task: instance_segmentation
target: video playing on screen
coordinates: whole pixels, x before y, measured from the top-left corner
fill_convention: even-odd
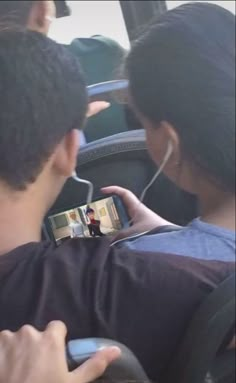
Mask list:
[[[114,197],[108,197],[91,203],[90,205],[79,206],[57,214],[48,217],[50,225],[55,241],[59,244],[70,238],[83,237],[100,237],[114,234],[121,229],[122,225]]]

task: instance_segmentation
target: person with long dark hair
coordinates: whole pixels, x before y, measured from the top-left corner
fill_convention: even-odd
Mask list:
[[[201,259],[235,261],[235,16],[223,8],[213,4],[196,2],[187,4],[161,15],[134,44],[128,57],[126,66],[130,84],[130,99],[134,109],[146,132],[148,150],[157,166],[161,166],[168,149],[169,155],[163,170],[167,177],[182,189],[197,196],[199,207],[199,216],[184,228],[172,232],[153,235],[145,235],[131,242],[126,242],[128,247],[136,250],[159,251],[166,253],[173,253]],[[116,193],[123,198],[134,224],[123,236],[140,233],[159,227],[172,224],[147,209],[144,205],[140,205],[136,197],[130,192],[118,187],[111,187],[103,191],[110,193]]]

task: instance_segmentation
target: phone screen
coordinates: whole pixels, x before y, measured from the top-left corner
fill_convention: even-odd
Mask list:
[[[53,239],[58,245],[70,238],[76,238],[81,237],[86,238],[108,236],[113,236],[121,229],[129,226],[129,219],[123,204],[120,198],[116,196],[112,196],[95,200],[89,205],[86,204],[77,206],[61,211],[49,216],[47,219],[46,226],[49,237]]]

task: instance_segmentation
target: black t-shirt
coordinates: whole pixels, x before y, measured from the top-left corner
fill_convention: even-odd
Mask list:
[[[157,381],[173,355],[195,310],[208,293],[234,270],[234,264],[211,261],[201,261],[175,255],[143,253],[134,253],[121,249],[110,248],[107,238],[72,239],[57,248],[51,242],[37,243],[30,243],[0,257],[0,330],[9,329],[14,331],[26,323],[33,325],[42,330],[50,320],[63,320],[68,328],[68,338],[103,337],[117,340],[127,345],[136,355],[151,378]]]

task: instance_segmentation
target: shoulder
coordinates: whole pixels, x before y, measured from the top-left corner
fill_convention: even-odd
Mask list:
[[[118,249],[110,246],[110,240],[106,238],[89,238],[87,239],[80,238],[69,240],[49,254],[47,261],[47,266],[55,273],[55,266],[60,274],[71,273],[71,279],[75,278],[77,284],[80,277],[83,281],[86,276],[90,281],[90,276],[93,276],[93,282],[102,285],[113,283],[121,289],[125,291],[128,286],[132,286],[150,291],[151,289],[156,294],[158,289],[163,292],[163,288],[169,289],[170,293],[181,283],[183,291],[187,288],[195,290],[202,288],[202,283],[205,282],[213,287],[219,283],[234,268],[234,264],[217,261],[206,261],[189,257],[169,254],[155,253],[133,251],[124,248]]]
[[[235,259],[235,233],[204,223],[199,220],[194,220],[187,226],[177,231],[162,233],[155,233],[151,235],[145,235],[135,240],[128,241],[124,243],[128,248],[146,251],[154,251],[177,254],[199,258],[203,258],[211,260],[218,259],[222,259],[222,252],[227,252],[229,261]]]
[[[188,227],[196,232],[199,232],[215,238],[217,237],[221,239],[235,240],[235,231],[231,230],[218,226],[202,221],[200,218],[197,218],[190,223]]]
[[[191,246],[191,241],[188,240],[191,239],[195,236],[193,232],[190,228],[186,227],[180,230],[169,232],[154,233],[150,235],[143,235],[136,239],[129,239],[118,244],[119,247],[126,246],[130,249],[142,251],[159,252],[174,254],[180,254],[182,253],[177,251],[179,250],[183,251],[183,247],[187,249],[187,255],[191,256],[190,252]]]
[[[110,246],[109,238],[95,238],[93,239],[72,239],[57,247],[50,242],[25,246],[12,252],[12,254],[0,257],[0,269],[3,277],[9,274],[10,270],[14,271],[14,279],[17,272],[21,277],[17,280],[24,280],[24,285],[32,289],[32,281],[37,280],[36,289],[42,291],[42,299],[47,307],[48,302],[58,302],[58,308],[63,304],[71,314],[76,311],[86,311],[93,306],[98,318],[102,310],[107,313],[108,308],[114,317],[126,321],[129,316],[152,313],[158,319],[163,307],[171,311],[170,317],[174,315],[175,309],[189,311],[189,306],[193,307],[200,302],[202,298],[223,280],[236,268],[234,264],[215,261],[203,261],[177,255],[131,251],[126,249],[118,249]]]
[[[110,240],[106,237],[100,238],[84,238],[72,239],[57,247],[51,241],[39,244],[29,244],[14,250],[10,254],[0,257],[1,270],[5,271],[16,266],[30,273],[35,273],[39,276],[47,275],[47,282],[55,287],[61,284],[70,286],[77,286],[76,289],[81,288],[81,293],[87,289],[91,290],[102,289],[106,295],[108,291],[112,291],[116,294],[114,290],[122,292],[122,299],[126,300],[128,290],[139,291],[142,296],[152,295],[157,297],[159,294],[171,297],[174,292],[193,295],[202,290],[206,286],[213,288],[235,268],[235,263],[216,261],[207,261],[191,258],[187,256],[183,257],[178,255],[164,254],[156,252],[150,253],[146,251],[140,252],[123,248],[119,249],[110,246]]]

